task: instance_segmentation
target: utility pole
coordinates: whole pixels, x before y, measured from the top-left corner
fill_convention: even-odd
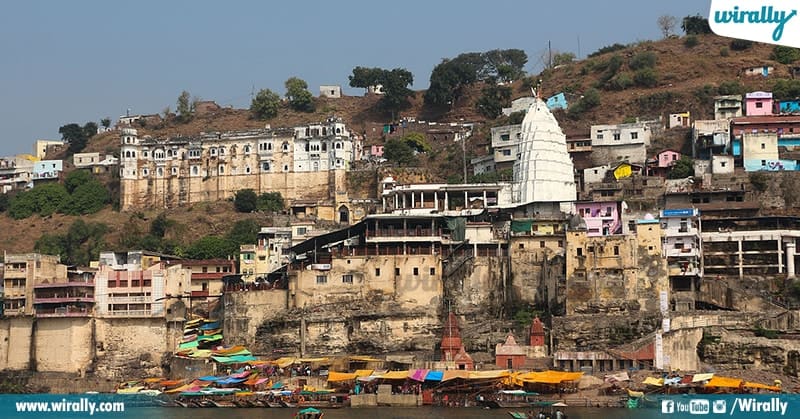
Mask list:
[[[463,137],[462,140],[462,145],[463,167],[463,183],[466,184],[467,182],[467,173],[466,152],[466,142],[467,138],[466,133],[462,132]]]

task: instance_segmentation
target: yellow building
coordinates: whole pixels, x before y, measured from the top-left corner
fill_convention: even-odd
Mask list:
[[[636,223],[636,232],[628,235],[614,235],[587,237],[587,230],[574,230],[567,232],[566,265],[567,290],[566,301],[567,314],[603,312],[648,311],[659,311],[659,292],[668,290],[668,279],[665,262],[661,254],[661,228],[657,220],[643,220]]]

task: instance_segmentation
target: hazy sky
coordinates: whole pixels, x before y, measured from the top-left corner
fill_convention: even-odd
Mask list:
[[[249,107],[251,91],[267,87],[283,95],[283,82],[292,75],[305,79],[316,96],[320,84],[342,84],[346,93],[361,94],[361,89],[347,88],[348,76],[354,66],[391,68],[403,67],[413,72],[416,89],[427,88],[431,69],[443,59],[464,52],[512,48],[524,49],[530,58],[526,71],[538,71],[550,40],[554,50],[573,52],[581,58],[605,45],[661,38],[656,19],[664,13],[678,17],[708,13],[709,0],[677,0],[661,2],[621,0],[609,2],[564,0],[551,2],[498,0],[492,1],[346,1],[129,1],[125,2],[12,0],[4,3],[0,26],[0,156],[31,152],[34,139],[60,139],[57,128],[69,122],[98,121],[105,116],[115,120],[130,107],[132,113],[158,113],[168,106],[173,108],[182,89],[225,106]]]

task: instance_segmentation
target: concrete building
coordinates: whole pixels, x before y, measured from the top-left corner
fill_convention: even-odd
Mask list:
[[[610,125],[592,125],[591,130],[592,152],[595,156],[595,160],[599,159],[610,163],[620,161],[644,164],[646,160],[646,147],[650,145],[652,130],[651,123],[639,122],[637,123]]]
[[[36,318],[55,317],[89,317],[93,315],[94,305],[94,278],[95,270],[90,268],[67,267],[65,277],[56,276],[45,280],[34,285],[34,304]]]
[[[742,146],[743,136],[745,133],[754,134],[762,133],[760,134],[772,133],[777,136],[777,144],[780,160],[797,160],[792,152],[796,146],[800,146],[800,116],[796,115],[777,115],[773,116],[763,116],[734,118],[730,123],[732,150],[731,154],[739,159],[742,159]],[[786,155],[786,157],[781,157],[781,155]]]
[[[567,232],[566,263],[566,314],[608,312],[636,312],[640,311],[659,312],[658,300],[661,292],[667,290],[666,275],[666,267],[662,254],[660,224],[645,220],[637,224],[635,233],[628,235],[588,236],[587,231],[583,226],[576,226]]]
[[[340,85],[321,85],[319,88],[319,97],[336,98],[342,98],[342,89]]]
[[[168,286],[165,291],[174,295],[185,295],[189,297],[192,303],[203,303],[215,300],[222,294],[223,286],[222,277],[235,273],[236,269],[235,262],[229,259],[219,259],[191,260],[185,259],[176,263],[189,272],[189,280],[180,282],[175,290],[170,290]],[[175,263],[170,261],[170,265]]]
[[[494,173],[496,170],[496,166],[493,154],[477,157],[470,160],[470,166],[472,167],[472,171],[474,175],[479,175],[489,173]]]
[[[782,115],[789,114],[795,114],[800,113],[800,100],[796,99],[791,100],[782,100],[777,103],[777,109],[778,113]]]
[[[4,290],[3,311],[5,316],[30,316],[35,314],[34,303],[34,292],[36,284],[47,284],[55,282],[66,282],[67,274],[66,266],[60,264],[60,258],[56,256],[45,255],[37,253],[19,254],[6,254],[4,256],[4,267],[3,286]]]
[[[165,317],[165,287],[167,282],[166,275],[172,275],[183,276],[182,281],[189,281],[191,277],[178,265],[168,265],[163,262],[178,259],[144,251],[132,251],[128,252],[100,252],[99,267],[95,277],[95,290],[96,312],[98,317]],[[169,282],[176,284],[182,279],[172,278]]]
[[[691,117],[690,112],[686,111],[688,112],[677,113],[669,115],[668,125],[668,129],[679,127],[689,127],[691,124]]]
[[[547,107],[551,110],[566,110],[568,107],[568,102],[564,93],[562,92],[548,98],[546,101]]]
[[[663,231],[663,249],[667,264],[670,285],[671,305],[675,311],[695,310],[695,294],[699,287],[703,275],[702,256],[702,242],[700,216],[698,209],[687,208],[689,209],[672,209],[662,210],[660,214],[661,224]]]
[[[52,140],[36,140],[34,143],[33,152],[33,156],[40,160],[46,160],[48,152],[54,152],[62,149],[65,145],[64,141]]]
[[[77,153],[73,155],[73,163],[76,168],[84,169],[88,169],[95,174],[109,173],[117,169],[120,160],[112,155],[105,155],[103,156],[97,152],[91,153]]]
[[[730,120],[726,119],[719,119],[715,120],[697,120],[693,122],[692,129],[692,140],[693,154],[694,158],[704,159],[708,159],[713,155],[727,154],[732,155],[733,151],[730,136]]]
[[[567,213],[570,209],[570,203],[575,200],[577,193],[574,174],[574,167],[566,148],[566,138],[555,118],[542,100],[538,98],[528,110],[522,124],[520,150],[520,155],[514,166],[513,202],[522,205],[531,203],[558,202]]]
[[[658,153],[652,160],[648,160],[647,165],[647,176],[655,176],[666,177],[672,168],[681,158],[681,153],[675,150],[667,149]]]
[[[762,65],[760,66],[753,66],[742,69],[742,75],[749,77],[755,77],[757,76],[766,77],[773,73],[775,67],[768,65]]]
[[[272,227],[262,227],[257,237],[257,243],[254,245],[242,245],[240,251],[240,273],[246,282],[252,282],[257,279],[266,280],[268,275],[289,263],[288,249],[292,246],[293,239],[292,232],[292,228]]]
[[[121,164],[120,170],[121,204],[123,210],[146,207],[169,208],[199,202],[231,198],[239,189],[250,188],[258,192],[280,192],[290,207],[296,200],[308,200],[317,205],[333,208],[338,203],[347,203],[347,196],[335,192],[345,190],[345,174],[356,157],[357,147],[341,120],[330,119],[325,123],[287,129],[208,134],[195,138],[177,138],[162,140],[138,137],[136,130],[128,128],[122,130]]]
[[[746,132],[741,135],[742,141],[742,158],[744,167],[746,171],[767,171],[796,170],[796,165],[795,161],[780,161],[778,151],[778,135],[775,133],[750,133]]]
[[[0,158],[0,193],[7,193],[13,190],[23,190],[28,187],[32,186],[34,160],[33,156],[22,156]]]
[[[761,116],[772,115],[773,111],[773,97],[771,92],[758,91],[745,94],[745,114],[748,116]]]
[[[800,224],[796,217],[751,217],[749,218],[736,218],[704,220],[702,233],[704,273],[706,277],[716,281],[732,277],[738,281],[759,277],[782,279],[796,277],[797,257],[796,244],[800,234]]]
[[[621,206],[621,202],[606,201],[608,202],[576,202],[575,206],[578,215],[586,222],[587,236],[591,237],[618,234],[622,233]]]
[[[733,156],[725,155],[716,155],[711,157],[711,174],[730,174],[734,173],[734,160]]]
[[[513,168],[520,151],[520,144],[522,140],[522,125],[508,125],[506,126],[495,127],[491,129],[491,145],[495,168],[496,171]]]
[[[714,98],[715,102],[714,108],[715,116],[715,120],[723,120],[735,118],[743,116],[742,95],[725,95],[723,96],[717,96]]]
[[[42,160],[34,162],[32,176],[34,183],[39,180],[53,180],[58,179],[63,169],[63,165],[62,160]]]

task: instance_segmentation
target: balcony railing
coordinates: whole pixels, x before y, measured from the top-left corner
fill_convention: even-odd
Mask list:
[[[140,303],[148,303],[152,302],[152,296],[109,296],[106,301],[109,304],[117,304]]]
[[[34,304],[45,303],[62,303],[79,302],[94,303],[95,300],[93,296],[64,296],[58,297],[55,296],[51,297],[40,297],[42,298],[34,297]]]
[[[163,311],[155,312],[151,310],[111,310],[101,313],[100,312],[100,316],[113,317],[158,317],[163,316]]]
[[[84,317],[92,315],[92,309],[88,308],[66,307],[60,307],[53,309],[36,309],[36,317]]]

